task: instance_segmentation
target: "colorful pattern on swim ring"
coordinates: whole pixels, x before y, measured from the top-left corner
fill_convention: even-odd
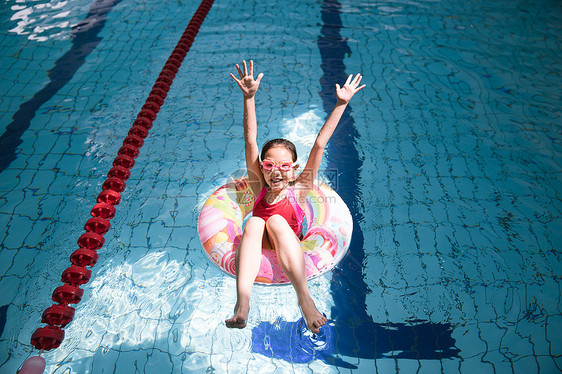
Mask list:
[[[307,197],[305,212],[307,225],[301,244],[305,257],[306,270],[308,279],[316,277],[332,269],[342,258],[348,249],[352,233],[352,217],[346,205],[337,193],[326,185],[322,184],[313,188]],[[209,197],[201,210],[198,221],[198,233],[205,252],[214,264],[230,275],[235,276],[235,254],[241,238],[243,223],[246,217],[252,212],[255,200],[247,182],[247,178],[240,178],[222,186]],[[280,265],[275,250],[263,249],[260,269],[255,282],[267,284],[281,284],[289,282]]]

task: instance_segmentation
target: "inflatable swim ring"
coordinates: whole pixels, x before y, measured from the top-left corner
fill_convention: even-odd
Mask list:
[[[351,215],[346,205],[336,192],[326,185],[322,184],[319,186],[315,185],[308,195],[305,210],[306,223],[303,229],[304,234],[301,244],[305,257],[306,270],[308,279],[316,277],[332,269],[343,257],[349,246],[353,227]],[[223,185],[208,198],[201,210],[198,221],[198,231],[201,242],[209,259],[228,274],[235,276],[235,255],[243,230],[244,219],[252,212],[255,200],[245,177]],[[281,284],[289,282],[278,261],[276,251],[269,249],[262,249],[262,257],[260,269],[255,282],[266,284]]]

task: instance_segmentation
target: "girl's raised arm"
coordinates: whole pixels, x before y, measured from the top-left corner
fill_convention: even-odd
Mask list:
[[[264,73],[259,74],[255,81],[253,77],[253,61],[250,59],[249,70],[244,59],[243,64],[243,71],[237,63],[236,68],[238,72],[239,78],[231,73],[230,75],[236,82],[242,91],[244,99],[244,115],[243,120],[244,128],[245,150],[246,165],[251,189],[256,197],[265,183],[260,169],[259,160],[259,151],[257,141],[257,123],[255,107],[255,96]]]
[[[353,75],[349,75],[343,87],[336,83],[336,88],[337,102],[333,110],[318,134],[315,142],[311,151],[305,167],[303,171],[299,176],[296,182],[299,188],[296,189],[300,197],[305,197],[312,188],[318,172],[322,158],[325,146],[331,137],[344,111],[354,94],[364,88],[365,85],[359,86],[362,76],[358,73],[353,79]]]

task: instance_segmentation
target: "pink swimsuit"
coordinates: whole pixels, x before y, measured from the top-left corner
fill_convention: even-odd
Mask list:
[[[285,218],[288,224],[299,238],[301,237],[301,233],[303,221],[305,214],[302,208],[298,204],[292,187],[290,187],[286,196],[279,202],[272,204],[268,204],[264,199],[267,189],[265,186],[260,192],[256,200],[253,211],[253,216],[263,218],[266,222],[272,216],[276,214],[280,215]]]

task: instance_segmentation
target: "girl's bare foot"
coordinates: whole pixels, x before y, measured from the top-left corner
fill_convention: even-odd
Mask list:
[[[237,302],[235,309],[235,313],[233,317],[229,319],[225,320],[225,323],[228,328],[237,328],[241,329],[246,327],[247,320],[247,316],[249,311],[249,306],[242,306]]]
[[[319,312],[315,306],[314,302],[311,299],[309,302],[301,303],[300,307],[308,329],[313,333],[318,333],[320,328],[321,327],[326,324],[327,320],[326,317]]]

